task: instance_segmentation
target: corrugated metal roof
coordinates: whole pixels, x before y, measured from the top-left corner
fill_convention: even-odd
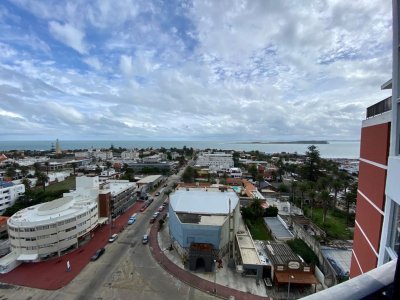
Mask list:
[[[235,208],[239,201],[239,199],[234,191],[230,191],[222,192],[218,190],[214,189],[192,189],[188,190],[184,189],[181,189],[176,191],[170,195],[170,204],[175,212],[195,213],[202,214],[229,214],[229,200],[231,200],[231,212]]]

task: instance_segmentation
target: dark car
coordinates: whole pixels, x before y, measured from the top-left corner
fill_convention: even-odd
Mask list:
[[[105,248],[100,248],[100,250],[99,248],[91,258],[92,261],[96,261],[105,251]]]
[[[153,217],[150,219],[150,223],[154,223],[156,219],[157,218]]]
[[[142,240],[142,244],[147,244],[148,242],[148,235],[144,235]]]

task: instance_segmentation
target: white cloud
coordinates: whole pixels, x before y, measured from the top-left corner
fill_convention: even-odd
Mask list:
[[[81,54],[86,54],[88,50],[87,51],[87,46],[84,41],[85,33],[68,23],[62,24],[52,20],[49,24],[49,30],[53,37],[59,41],[67,45],[75,50]]]
[[[1,97],[4,111],[19,113],[25,121],[14,118],[0,118],[1,127],[13,129],[16,136],[29,128],[37,134],[43,132],[57,136],[79,134],[86,137],[97,137],[100,131],[104,137],[115,137],[115,133],[127,138],[176,139],[191,138],[246,139],[359,138],[360,126],[366,107],[386,97],[389,92],[378,89],[390,76],[391,62],[390,5],[377,0],[368,2],[324,1],[302,3],[281,1],[194,1],[192,6],[179,3],[172,5],[167,1],[145,2],[119,1],[78,2],[58,1],[48,4],[35,1],[13,0],[33,18],[32,33],[20,36],[23,41],[36,37],[45,43],[40,50],[40,42],[34,47],[22,47],[20,42],[0,36],[0,48],[6,55],[0,56]],[[67,54],[63,45],[54,46],[54,40],[45,36],[34,24],[49,23],[49,31],[54,38],[78,52]],[[44,58],[46,45],[50,46],[49,55]],[[92,68],[89,72],[82,62]]]
[[[102,64],[98,58],[96,57],[88,57],[83,59],[84,62],[96,70],[99,71],[102,69]]]
[[[133,68],[132,61],[132,57],[127,55],[121,55],[120,58],[119,67],[121,71],[124,75],[129,76],[133,74]]]

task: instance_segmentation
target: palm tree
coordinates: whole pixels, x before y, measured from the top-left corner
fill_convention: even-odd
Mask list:
[[[22,179],[21,183],[24,184],[25,188],[25,191],[27,191],[31,189],[31,184],[29,180],[30,179],[25,178],[23,179]]]
[[[318,195],[319,200],[321,200],[323,208],[323,217],[322,221],[324,225],[325,224],[327,212],[329,207],[331,197],[329,191],[327,190],[322,190]]]
[[[41,168],[41,163],[37,162],[35,162],[33,166],[33,167],[35,171],[35,173],[40,172]]]
[[[73,169],[73,174],[75,177],[76,173],[77,163],[75,162],[74,161],[71,165]]]
[[[292,202],[295,203],[296,197],[296,189],[298,185],[297,181],[293,180],[291,182],[291,190],[292,198]]]
[[[46,170],[47,176],[49,172],[49,161],[47,161],[45,162]]]
[[[313,217],[313,209],[315,201],[316,195],[316,193],[314,189],[309,189],[307,193],[309,198],[310,198],[310,200],[311,220]]]
[[[336,179],[332,182],[332,186],[334,193],[334,197],[333,208],[336,208],[337,202],[337,198],[338,192],[342,189],[342,185],[343,186],[341,181],[337,179]]]
[[[307,191],[308,187],[307,183],[305,182],[300,182],[298,186],[298,188],[301,194],[301,209],[303,209],[304,197],[304,193]]]
[[[44,192],[46,188],[46,184],[49,180],[49,178],[46,174],[41,172],[37,172],[36,175],[38,182],[37,180],[37,184],[41,184],[43,188]]]
[[[28,167],[25,166],[21,166],[21,174],[23,178],[24,176],[24,178],[28,175],[29,171]]]

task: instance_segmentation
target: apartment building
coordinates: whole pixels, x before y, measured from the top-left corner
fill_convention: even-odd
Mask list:
[[[22,184],[15,184],[11,182],[8,182],[0,181],[0,214],[3,214],[8,207],[12,206],[19,197],[25,193],[25,186]]]
[[[8,233],[12,251],[9,255],[15,257],[15,261],[39,261],[42,259],[53,256],[59,256],[68,251],[79,246],[79,241],[82,240],[92,232],[98,224],[98,207],[99,181],[98,177],[76,177],[76,190],[72,192],[64,194],[63,197],[53,201],[32,206],[24,209],[18,212],[8,219],[7,223],[8,227]]]
[[[202,167],[207,167],[211,170],[214,171],[223,170],[227,170],[234,167],[233,157],[232,154],[228,153],[221,152],[213,153],[209,153],[205,152],[207,153],[202,153],[198,158],[196,162],[196,165]]]
[[[350,277],[355,277],[397,258],[399,250],[400,224],[400,150],[399,145],[400,141],[399,102],[400,89],[399,74],[399,36],[398,1],[393,1],[393,58],[392,79],[382,85],[382,89],[392,89],[392,96],[377,103],[367,109],[367,118],[362,123],[358,189],[353,251],[350,273]]]

